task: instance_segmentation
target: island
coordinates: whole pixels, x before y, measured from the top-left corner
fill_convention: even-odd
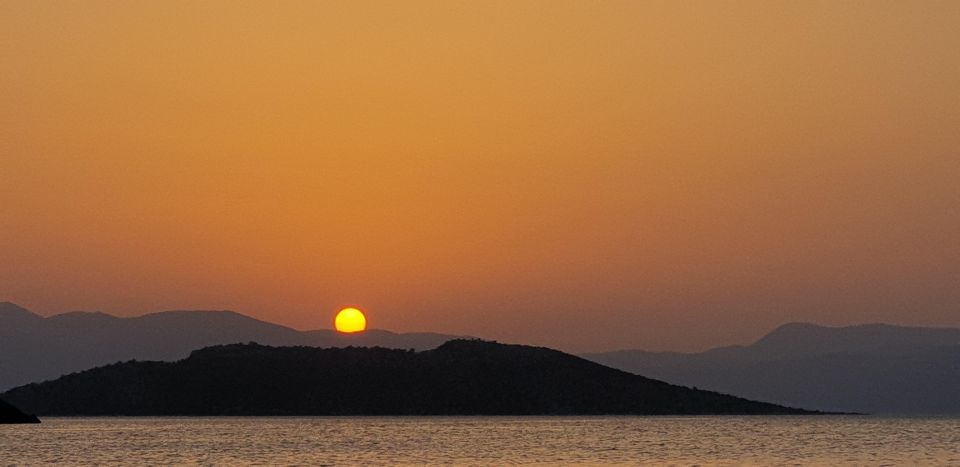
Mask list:
[[[0,400],[0,424],[17,424],[40,423],[39,419],[35,416],[26,414],[10,404]]]
[[[369,348],[271,347],[252,343],[215,346],[193,351],[188,358],[174,362],[130,361],[108,365],[13,389],[0,396],[28,411],[44,416],[292,416],[339,415],[634,415],[753,414],[808,414],[813,412],[665,383],[608,367],[552,349],[459,338],[427,351]]]

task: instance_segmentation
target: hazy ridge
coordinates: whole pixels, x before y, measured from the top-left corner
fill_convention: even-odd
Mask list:
[[[791,323],[782,326],[750,345],[721,347],[699,353],[651,352],[632,350],[587,354],[582,356],[596,362],[677,384],[689,385],[746,397],[821,410],[897,414],[960,414],[960,329],[911,327],[875,324],[840,327],[827,327],[804,323]]]

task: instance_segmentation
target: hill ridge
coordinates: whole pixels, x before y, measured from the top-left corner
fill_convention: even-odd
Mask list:
[[[22,386],[4,393],[1,397],[41,415],[423,415],[670,414],[804,414],[809,412],[666,383],[611,368],[549,348],[497,343],[492,341],[454,339],[432,350],[418,351],[372,347],[318,348],[304,346],[276,347],[253,343],[213,346],[194,351],[187,358],[173,362],[123,362],[87,370],[50,381]]]

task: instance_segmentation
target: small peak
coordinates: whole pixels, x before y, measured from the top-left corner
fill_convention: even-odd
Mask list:
[[[515,344],[506,344],[491,340],[476,339],[451,339],[433,350],[442,354],[457,355],[469,355],[482,356],[486,358],[516,358],[517,356],[538,357],[563,353],[556,350],[543,347]]]
[[[777,327],[773,332],[782,331],[795,331],[800,330],[819,329],[825,327],[820,325],[812,323],[806,322],[788,322]]]
[[[15,316],[32,317],[37,318],[41,318],[40,316],[14,303],[8,301],[0,302],[0,315]]]
[[[219,315],[242,316],[246,316],[242,314],[231,310],[216,310],[198,309],[194,310],[178,309],[166,310],[156,312],[148,313],[142,316],[167,315]]]
[[[781,352],[789,350],[794,351],[801,347],[809,347],[812,351],[817,345],[825,336],[833,336],[835,328],[831,328],[811,323],[799,322],[791,322],[779,326],[750,345],[754,349],[762,348],[769,352]]]
[[[504,347],[505,345],[492,340],[476,339],[451,339],[436,348],[436,350],[473,350],[487,348]]]
[[[28,310],[12,302],[6,301],[0,301],[0,310],[6,311],[10,310],[14,310],[27,311],[28,313]]]
[[[50,319],[59,320],[69,320],[88,319],[111,320],[119,319],[117,317],[101,311],[70,311],[50,316]]]
[[[223,356],[240,353],[241,354],[281,348],[282,347],[274,347],[263,345],[253,341],[243,343],[238,343],[213,345],[194,350],[190,352],[188,359],[196,359]]]
[[[223,319],[241,321],[262,321],[244,314],[230,310],[167,310],[158,312],[146,313],[138,318],[159,320],[184,318],[201,319]]]
[[[827,329],[823,326],[806,322],[790,322],[781,325],[775,328],[759,340],[762,341],[767,340],[774,337],[791,336],[818,330]]]

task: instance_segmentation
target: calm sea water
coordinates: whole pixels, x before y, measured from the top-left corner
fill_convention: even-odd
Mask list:
[[[315,465],[428,464],[502,465],[507,464],[607,464],[626,465],[649,464],[856,464],[860,465],[907,464],[960,465],[960,418],[800,417],[755,417],[459,417],[241,418],[47,418],[42,425],[0,426],[0,465],[17,464],[311,464]]]

